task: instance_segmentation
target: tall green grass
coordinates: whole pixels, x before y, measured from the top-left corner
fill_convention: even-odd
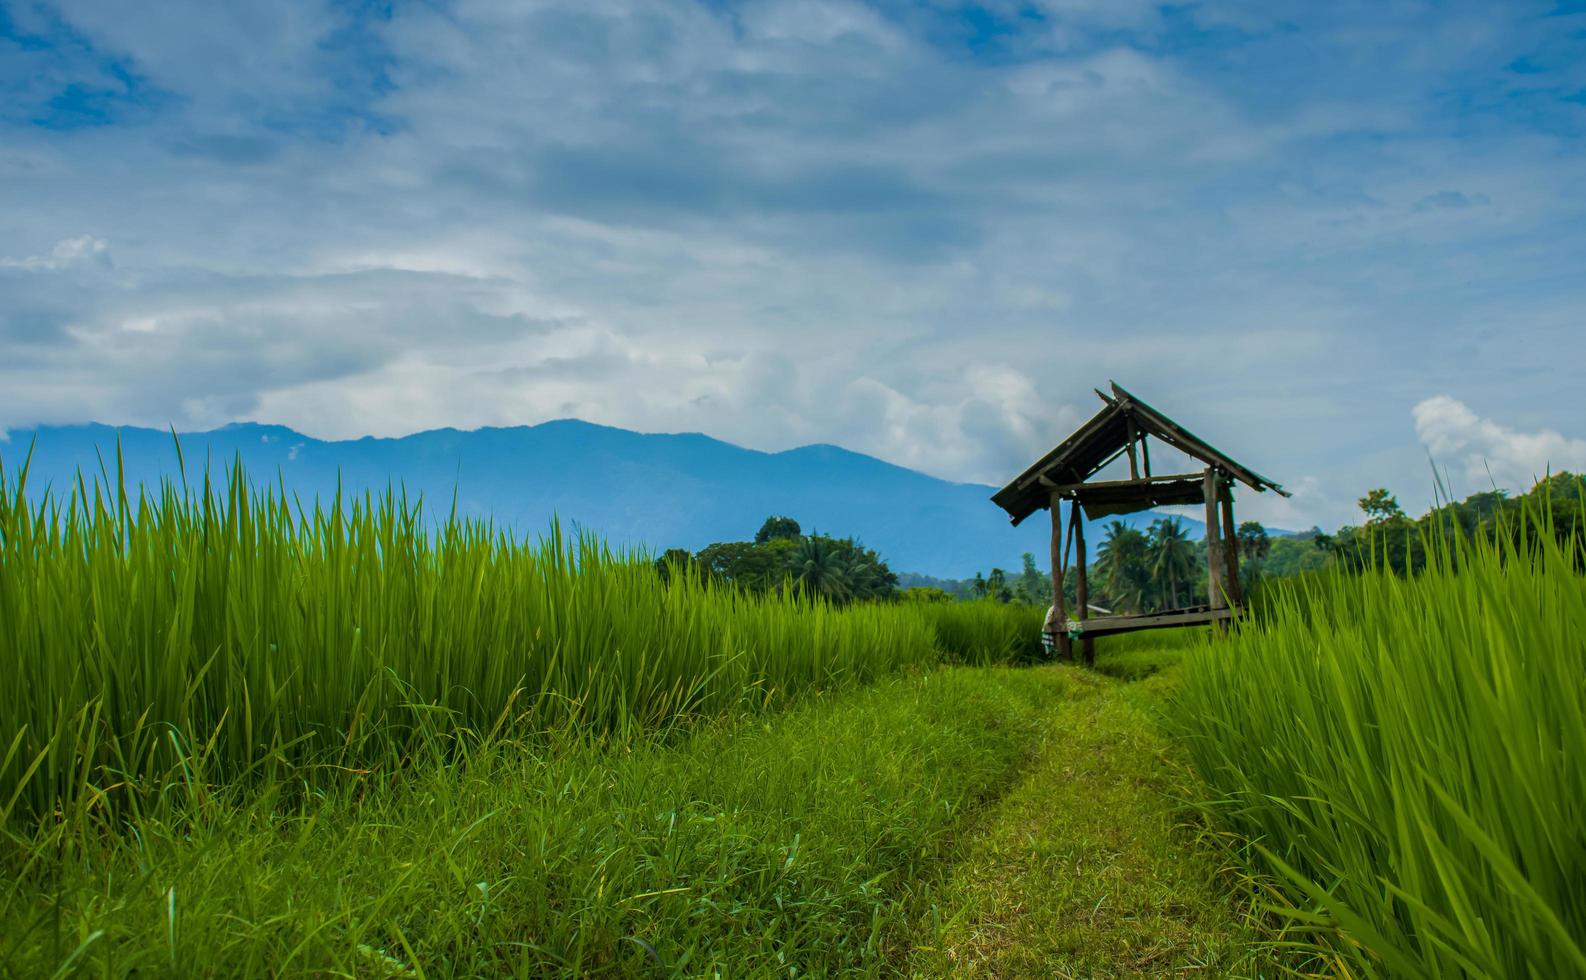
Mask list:
[[[1041,635],[1046,611],[1044,607],[986,600],[942,603],[922,603],[914,606],[933,631],[940,650],[955,663],[978,666],[1033,662],[1045,656],[1041,644]]]
[[[1425,573],[1406,578],[1376,567],[1361,573],[1334,571],[1270,589],[1265,615],[1230,638],[1189,653],[1174,712],[1197,766],[1216,792],[1223,824],[1249,842],[1257,870],[1279,883],[1339,965],[1353,972],[1401,977],[1586,977],[1586,587],[1575,541],[1559,541],[1547,516],[1528,513],[1493,537],[1428,539]]]
[[[77,824],[126,807],[134,811],[174,780],[193,786],[242,778],[303,779],[308,767],[357,768],[399,765],[457,735],[560,729],[594,733],[653,729],[683,718],[771,708],[807,690],[843,687],[939,658],[937,633],[914,606],[861,605],[840,609],[787,592],[755,598],[684,575],[665,583],[643,555],[613,553],[593,537],[552,531],[532,546],[481,522],[449,516],[435,522],[399,492],[304,506],[279,488],[250,486],[239,467],[224,484],[129,493],[119,476],[30,497],[24,469],[10,478],[0,467],[0,826],[22,817]]]
[[[811,696],[773,717],[705,722],[679,738],[585,741],[500,739],[473,747],[461,764],[416,764],[392,781],[370,775],[327,783],[321,794],[283,798],[283,785],[224,789],[194,813],[191,799],[53,865],[48,882],[0,874],[0,976],[353,977],[591,977],[896,976],[918,922],[951,920],[951,908],[932,916],[933,886],[951,869],[978,816],[1016,782],[1065,707],[1066,679],[1047,671],[981,670],[919,673],[836,694]]]

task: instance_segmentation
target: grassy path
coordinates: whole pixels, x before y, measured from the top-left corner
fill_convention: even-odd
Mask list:
[[[908,973],[928,977],[1272,976],[1276,971],[1218,880],[1211,854],[1193,844],[1189,830],[1175,826],[1171,799],[1182,776],[1145,704],[1169,682],[1160,677],[1132,684],[1065,667],[1053,667],[1064,678],[1067,698],[1046,717],[1045,749],[1024,778],[991,809],[962,848],[957,865],[934,899],[934,910],[922,924]]]

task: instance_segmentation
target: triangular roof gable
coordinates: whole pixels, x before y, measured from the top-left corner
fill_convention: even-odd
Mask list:
[[[1281,485],[1245,467],[1113,382],[1111,398],[1098,390],[1106,405],[1093,417],[991,498],[1009,514],[1014,524],[1049,504],[1049,486],[1083,483],[1125,449],[1132,431],[1148,434],[1205,463],[1219,467],[1259,492],[1271,489],[1286,497],[1290,495]]]

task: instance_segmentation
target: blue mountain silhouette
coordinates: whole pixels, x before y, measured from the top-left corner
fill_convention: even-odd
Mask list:
[[[699,434],[646,434],[569,419],[522,427],[432,430],[399,437],[324,442],[280,426],[247,423],[179,435],[189,482],[200,480],[206,463],[216,478],[239,456],[255,484],[278,481],[305,500],[342,490],[359,494],[395,486],[423,499],[426,512],[445,514],[455,499],[459,514],[487,518],[519,535],[543,532],[554,516],[600,534],[616,547],[699,549],[710,542],[749,539],[769,514],[791,515],[807,530],[859,538],[898,570],[959,579],[995,566],[1017,571],[1022,552],[1034,552],[1041,567],[1048,565],[1049,523],[1035,518],[1016,529],[989,499],[994,487],[946,481],[832,445],[812,445],[777,453],[756,452]],[[63,489],[80,469],[90,479],[104,467],[114,479],[118,437],[129,485],[156,483],[180,473],[171,433],[154,429],[86,424],[11,431],[0,452],[10,481],[31,446],[30,497],[48,485]],[[1159,515],[1143,512],[1123,518],[1131,526],[1146,526]],[[1086,525],[1092,553],[1102,537],[1099,523]],[[1191,536],[1204,534],[1201,523],[1184,519]]]

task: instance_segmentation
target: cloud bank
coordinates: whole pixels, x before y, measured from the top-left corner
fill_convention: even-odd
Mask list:
[[[1569,438],[1548,428],[1526,433],[1478,416],[1460,400],[1440,394],[1418,403],[1413,410],[1416,434],[1436,463],[1454,466],[1464,481],[1464,488],[1453,488],[1457,496],[1497,487],[1514,492],[1524,492],[1545,476],[1565,470],[1586,474],[1586,439]]]
[[[760,449],[830,441],[952,479],[1001,483],[1094,410],[1090,387],[1116,377],[1243,460],[1307,492],[1270,514],[1288,523],[1341,522],[1362,487],[1425,482],[1408,411],[1434,392],[1496,391],[1494,413],[1567,418],[1586,353],[1586,184],[1586,18],[1546,3],[1342,6],[1299,3],[860,3],[849,0],[452,2],[357,6],[310,0],[246,6],[176,1],[137,19],[100,0],[61,4],[12,0],[0,10],[0,428],[86,419],[199,428],[252,417],[327,437],[536,422],[564,415],[649,431],[697,430]]]

